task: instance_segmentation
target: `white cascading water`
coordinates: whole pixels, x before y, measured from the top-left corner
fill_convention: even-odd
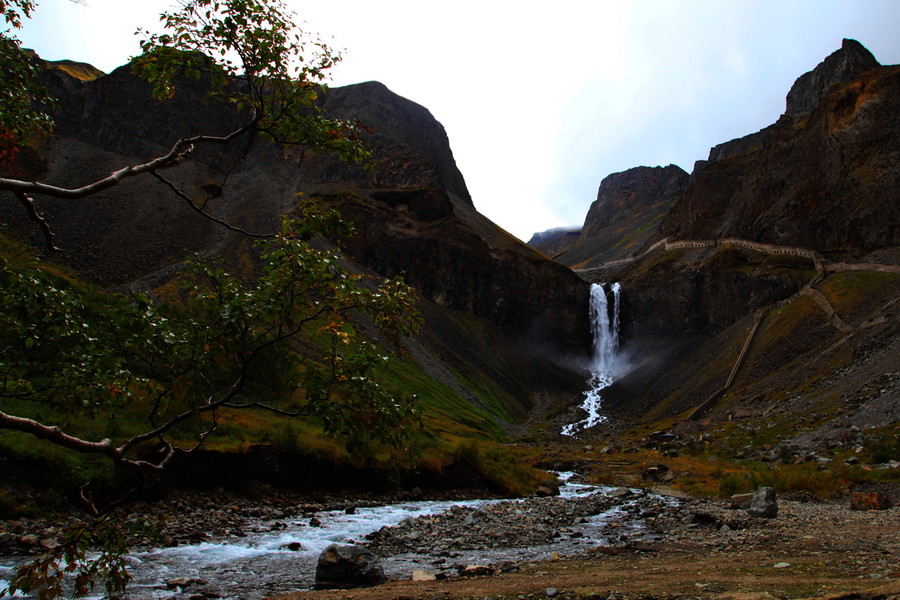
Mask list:
[[[449,511],[455,504],[479,509],[502,500],[450,501],[415,502],[372,507],[361,507],[352,514],[337,510],[315,513],[321,524],[315,527],[308,525],[308,519],[288,520],[280,522],[258,521],[248,527],[246,537],[208,540],[198,544],[135,550],[127,557],[129,570],[132,576],[127,596],[135,600],[161,600],[188,597],[168,587],[166,581],[178,578],[201,579],[211,582],[223,600],[254,600],[313,586],[317,556],[330,543],[352,544],[384,526],[394,526],[405,519]],[[610,510],[590,518],[578,528],[585,534],[583,538],[560,537],[552,546],[505,547],[501,544],[490,550],[461,551],[453,557],[467,564],[546,559],[554,553],[573,553],[583,542],[593,546],[601,540],[609,522],[623,523],[623,507],[617,506]],[[385,571],[392,579],[408,579],[413,569],[433,569],[435,556],[406,553],[385,559]],[[557,473],[562,482],[561,498],[583,497],[612,489],[572,483],[573,472]],[[22,557],[0,557],[0,591],[6,588]],[[86,600],[101,600],[108,597],[99,591]],[[33,598],[16,594],[13,598]],[[292,544],[301,549],[293,551]]]
[[[593,338],[593,357],[590,369],[591,376],[588,382],[590,388],[586,393],[580,408],[588,414],[583,420],[563,426],[561,434],[571,436],[606,420],[600,413],[602,400],[601,391],[613,383],[615,365],[619,343],[619,311],[620,283],[612,283],[609,291],[612,297],[612,310],[610,310],[605,284],[592,284],[590,292],[590,319]]]

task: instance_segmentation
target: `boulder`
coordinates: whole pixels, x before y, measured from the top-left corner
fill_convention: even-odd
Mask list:
[[[647,482],[660,482],[665,483],[673,481],[675,478],[675,473],[665,465],[659,463],[658,465],[650,467],[641,473],[642,479]]]
[[[556,496],[560,495],[560,489],[556,480],[552,479],[548,479],[541,482],[535,490],[535,494],[540,497]]]
[[[777,516],[778,512],[778,505],[775,490],[769,487],[759,487],[754,493],[749,507],[747,511],[751,516],[761,518],[773,518]]]
[[[466,577],[481,576],[490,576],[494,575],[495,571],[492,567],[483,565],[469,565],[460,570],[459,574]]]
[[[865,511],[870,510],[886,510],[892,507],[891,499],[886,495],[882,493],[872,492],[856,492],[852,494],[850,506],[851,510]]]
[[[387,581],[380,559],[368,550],[360,546],[331,544],[319,556],[317,563],[315,582],[315,589],[341,589],[372,586]]]
[[[425,581],[433,581],[438,578],[431,572],[423,569],[415,569],[412,571],[411,580],[418,582]]]
[[[752,493],[733,494],[730,499],[731,501],[731,508],[736,509],[748,509],[751,505],[753,498],[754,494]]]

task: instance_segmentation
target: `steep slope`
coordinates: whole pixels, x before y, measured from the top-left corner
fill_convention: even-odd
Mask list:
[[[696,168],[691,184],[661,226],[659,236],[674,239],[705,239],[727,237],[741,237],[767,243],[804,246],[823,252],[862,252],[900,244],[900,217],[897,210],[897,181],[900,176],[900,97],[897,93],[900,67],[881,67],[858,42],[846,39],[843,46],[813,71],[799,78],[788,95],[787,110],[776,124],[756,134],[712,149],[709,162]]]
[[[514,239],[478,213],[453,158],[445,131],[426,109],[397,95],[375,82],[327,90],[321,102],[333,116],[363,120],[375,132],[365,140],[378,161],[374,171],[295,147],[284,148],[257,138],[222,148],[197,149],[191,159],[166,172],[166,177],[197,203],[204,202],[211,214],[250,232],[273,232],[301,194],[339,209],[359,231],[344,247],[359,269],[388,276],[402,273],[420,294],[426,323],[423,333],[409,344],[419,370],[449,395],[445,408],[460,399],[507,427],[521,421],[536,406],[569,401],[581,386],[584,374],[568,365],[588,352],[587,285],[569,271]],[[78,202],[35,198],[65,251],[54,256],[103,286],[163,289],[189,252],[222,256],[229,268],[251,275],[254,265],[247,238],[209,222],[155,181],[130,181]],[[102,78],[83,82],[56,68],[45,73],[46,83],[59,99],[56,135],[44,142],[30,168],[50,182],[71,187],[157,154],[179,137],[201,132],[219,134],[232,129],[239,115],[206,101],[204,82],[184,81],[172,99],[158,104],[150,98],[148,86],[123,67]],[[0,219],[42,251],[40,235],[14,203],[0,204]]]
[[[842,48],[797,81],[788,97],[786,114],[762,132],[712,148],[708,162],[698,164],[686,189],[672,206],[654,238],[649,239],[635,259],[612,270],[623,287],[623,337],[635,369],[607,391],[605,407],[620,418],[717,438],[725,454],[750,446],[744,457],[785,457],[836,448],[853,440],[861,446],[884,435],[896,437],[900,413],[900,386],[896,358],[900,320],[900,229],[897,212],[900,184],[900,67],[879,65],[859,43],[846,39]]]
[[[599,188],[597,198],[590,207],[577,241],[564,252],[554,257],[560,262],[572,267],[582,269],[596,267],[600,264],[630,256],[656,233],[656,229],[679,195],[687,186],[690,178],[688,174],[674,164],[666,167],[638,167],[604,177]]]
[[[556,257],[573,246],[577,242],[580,235],[581,229],[577,227],[562,227],[547,230],[533,234],[532,238],[527,242],[529,246],[551,257]]]

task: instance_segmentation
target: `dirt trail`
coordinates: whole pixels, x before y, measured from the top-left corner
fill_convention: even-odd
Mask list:
[[[755,519],[745,530],[721,526],[739,516],[737,511],[726,510],[723,503],[701,501],[692,508],[692,515],[706,515],[670,528],[659,544],[627,543],[619,547],[599,548],[580,556],[520,565],[517,571],[490,576],[426,582],[396,581],[368,589],[329,591],[310,591],[281,596],[278,600],[381,600],[494,598],[519,600],[544,598],[646,600],[653,598],[707,598],[745,600],[812,598],[883,599],[900,600],[900,508],[869,512],[852,511],[843,503],[781,502],[779,515],[774,519]]]

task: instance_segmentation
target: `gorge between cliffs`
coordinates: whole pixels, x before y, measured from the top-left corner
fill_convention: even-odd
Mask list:
[[[345,326],[330,320],[294,340],[285,355],[260,353],[247,402],[224,405],[203,427],[175,429],[188,450],[176,453],[155,422],[184,382],[145,398],[140,385],[106,385],[103,392],[126,407],[119,412],[80,406],[59,421],[95,442],[93,457],[46,449],[40,436],[0,431],[0,590],[29,558],[65,546],[67,525],[92,522],[78,507],[104,499],[128,531],[123,556],[134,577],[127,598],[306,598],[423,598],[714,599],[897,599],[900,476],[900,66],[881,65],[861,43],[845,39],[840,48],[795,82],[777,123],[714,147],[689,173],[677,166],[637,167],[605,177],[581,227],[541,232],[525,245],[478,212],[441,125],[425,108],[374,82],[319,91],[314,106],[348,123],[366,123],[363,145],[376,160],[366,166],[261,136],[186,152],[158,187],[124,183],[81,203],[37,194],[32,199],[62,252],[47,250],[46,233],[20,203],[0,203],[2,268],[37,268],[62,291],[83,294],[73,306],[95,316],[114,305],[175,317],[196,315],[194,300],[225,290],[237,298],[262,279],[273,260],[246,231],[283,231],[283,217],[298,214],[297,197],[352,227],[308,236],[301,227],[287,236],[328,261],[328,284],[310,286],[309,297],[358,280],[357,298],[389,280],[410,286],[409,334],[393,339],[374,316],[351,306]],[[241,111],[210,99],[204,77],[180,81],[177,95],[162,103],[128,66],[104,75],[70,61],[44,62],[39,81],[56,97],[54,135],[32,142],[16,158],[23,179],[64,187],[99,178],[171,145],[174,131],[224,131],[241,121]],[[332,364],[376,366],[371,383],[391,401],[338,427],[327,411],[300,419],[288,408],[266,411],[273,399],[297,403],[313,395],[299,388],[281,399],[265,396],[291,363],[304,375],[324,366],[316,352],[342,347],[352,329],[375,352],[340,355]],[[387,581],[378,586],[336,591],[314,590],[316,562],[331,543],[357,546],[383,563]],[[151,433],[139,438],[139,475],[107,460],[113,437],[137,425],[143,403],[151,405]],[[48,405],[32,406],[14,368],[5,368],[0,409],[28,407],[28,419],[57,418]],[[402,422],[403,441],[392,446],[365,438],[408,399],[415,408]],[[44,349],[37,325],[23,335],[9,324],[6,348],[52,355],[75,338]],[[352,393],[329,395],[341,383],[371,382],[351,369],[343,380],[324,369],[324,401],[353,401]],[[757,489],[778,495],[777,515],[755,516],[746,509]],[[195,255],[216,262],[205,288],[196,284]],[[198,358],[212,357],[225,340],[200,338]],[[31,279],[3,271],[8,288]],[[28,311],[4,309],[4,323]],[[234,274],[234,287],[218,284],[223,273]],[[165,351],[142,367],[152,374]]]

